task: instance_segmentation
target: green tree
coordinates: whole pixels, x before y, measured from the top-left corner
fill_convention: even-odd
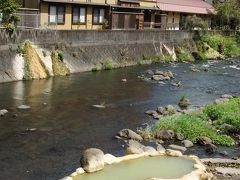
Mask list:
[[[17,2],[16,0],[0,0],[0,8],[1,18],[1,22],[6,29],[10,32],[13,32],[16,28],[16,24],[19,20],[19,17],[15,15],[15,14],[20,6]]]
[[[186,21],[186,29],[190,30],[194,30],[195,28],[203,30],[206,30],[208,28],[208,24],[200,17],[198,17],[195,15],[191,16],[187,16]]]
[[[225,1],[219,0],[215,0],[214,3],[215,8],[217,12],[216,16],[214,17],[213,24],[216,27],[222,29],[222,28],[236,30],[240,25],[240,1],[238,0],[223,0]]]

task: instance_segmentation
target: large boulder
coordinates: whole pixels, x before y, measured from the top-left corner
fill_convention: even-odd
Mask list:
[[[98,171],[103,169],[104,167],[105,158],[104,157],[104,153],[99,149],[94,148],[90,148],[86,150],[85,150],[82,156],[80,161],[81,163],[82,168],[88,173],[90,173]]]
[[[160,139],[165,141],[166,139],[166,141],[174,139],[175,135],[174,131],[170,130],[162,130],[158,132],[155,136],[156,139]]]
[[[121,137],[128,138],[126,139],[131,139],[139,141],[142,141],[143,139],[140,135],[129,129],[122,129],[122,130],[118,132],[118,135]]]

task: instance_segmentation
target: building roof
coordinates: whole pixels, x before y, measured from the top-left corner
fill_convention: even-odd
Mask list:
[[[214,13],[215,11],[213,6],[203,0],[157,0],[157,6],[163,11],[180,12],[186,13],[203,14],[207,14]]]

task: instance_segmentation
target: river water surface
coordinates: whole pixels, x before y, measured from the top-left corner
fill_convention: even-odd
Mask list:
[[[239,62],[211,61],[207,63],[191,64],[179,64],[175,65],[165,64],[161,64],[145,66],[138,66],[94,73],[90,72],[82,73],[64,77],[56,77],[45,80],[33,81],[23,81],[0,84],[0,109],[8,109],[9,113],[5,116],[0,118],[0,179],[32,179],[36,180],[41,179],[57,179],[65,176],[74,171],[79,165],[79,160],[84,149],[91,147],[96,147],[102,149],[105,153],[109,152],[115,155],[124,155],[124,150],[119,142],[113,138],[118,131],[124,128],[130,128],[134,129],[144,123],[153,123],[152,119],[144,114],[146,110],[170,104],[176,105],[181,96],[186,95],[191,101],[194,107],[196,106],[208,103],[225,93],[235,95],[240,95],[240,73]],[[176,76],[176,81],[181,81],[183,85],[181,88],[174,87],[169,83],[163,86],[156,83],[146,82],[137,78],[137,76],[149,69],[171,70]],[[24,104],[32,107],[28,110],[18,110],[17,107]],[[106,109],[98,109],[91,106],[102,103],[106,105]],[[192,72],[190,68],[194,66],[202,71],[200,72]],[[120,82],[122,78],[127,78],[127,83]]]

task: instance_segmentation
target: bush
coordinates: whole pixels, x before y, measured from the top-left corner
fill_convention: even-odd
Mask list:
[[[198,42],[198,45],[200,45],[205,42],[206,43],[212,48],[217,51],[221,54],[226,56],[227,57],[231,57],[240,56],[240,48],[238,43],[236,37],[228,37],[217,34],[213,34],[215,35],[204,35],[200,38],[200,42]],[[204,53],[204,49],[199,49],[199,51]],[[202,47],[200,46],[199,46],[197,47]]]
[[[226,135],[222,135],[218,134],[216,130],[206,121],[204,121],[195,115],[175,115],[173,116],[169,116],[161,118],[160,120],[156,122],[152,129],[152,133],[155,134],[160,131],[166,129],[170,129],[174,131],[176,133],[182,133],[185,138],[190,140],[194,142],[196,142],[197,138],[204,136],[211,138],[215,144],[223,145],[228,146],[234,145],[234,140],[230,137]]]
[[[204,30],[208,29],[208,24],[200,17],[198,17],[195,15],[191,16],[187,16],[186,21],[186,29],[191,30],[199,29]]]
[[[102,68],[105,70],[112,70],[114,68],[113,63],[114,62],[110,59],[105,60],[102,64]]]
[[[210,119],[216,121],[218,125],[221,125],[225,123],[232,125],[240,132],[240,98],[233,98],[235,99],[231,99],[230,101],[223,104],[213,104],[205,107],[203,111]]]

